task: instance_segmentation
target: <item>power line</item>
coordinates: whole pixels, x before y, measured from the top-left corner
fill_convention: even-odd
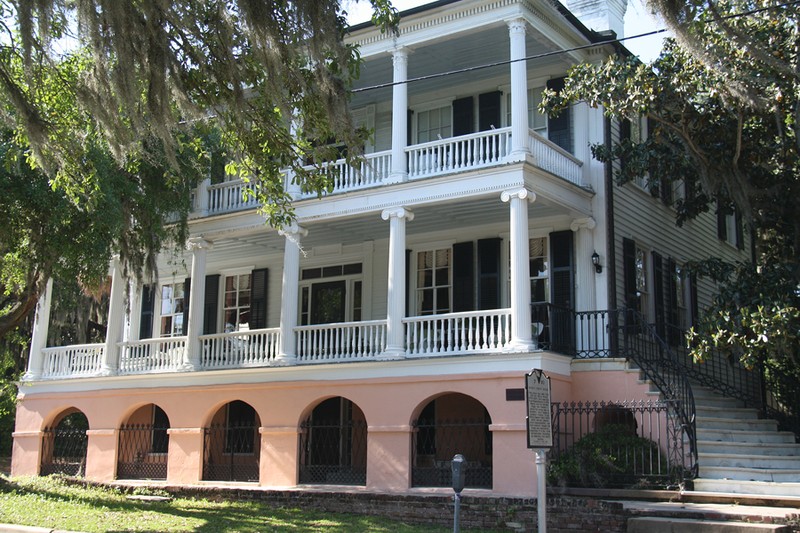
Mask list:
[[[532,55],[521,58],[500,61],[421,76],[397,82],[389,82],[350,90],[351,93],[358,93],[405,84],[439,78],[452,75],[471,72],[499,66],[507,65],[518,62],[539,59],[573,52],[610,44],[620,43],[624,41],[656,35],[668,32],[666,28],[660,29],[625,37],[605,40],[575,47]],[[762,12],[800,4],[800,0],[793,0],[785,3],[750,10],[713,19],[703,23],[718,22],[748,16]]]

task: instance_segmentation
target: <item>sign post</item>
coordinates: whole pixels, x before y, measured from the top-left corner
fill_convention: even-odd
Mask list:
[[[546,458],[547,450],[553,446],[551,410],[550,380],[541,369],[534,369],[525,376],[526,387],[527,413],[526,423],[527,429],[528,449],[536,449],[537,487],[537,503],[538,533],[546,533]]]

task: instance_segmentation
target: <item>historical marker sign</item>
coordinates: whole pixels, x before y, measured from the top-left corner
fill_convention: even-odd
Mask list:
[[[536,449],[549,448],[553,446],[551,411],[550,378],[539,369],[535,369],[526,375],[527,415],[528,448]]]

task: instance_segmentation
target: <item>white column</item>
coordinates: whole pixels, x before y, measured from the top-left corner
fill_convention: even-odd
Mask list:
[[[111,264],[111,290],[109,304],[109,310],[104,351],[102,358],[100,375],[116,375],[119,365],[119,344],[122,340],[125,313],[124,290],[124,280],[122,276],[121,267],[119,256],[113,256]]]
[[[53,279],[48,279],[44,293],[39,297],[36,308],[29,354],[28,367],[27,371],[23,378],[24,381],[34,381],[41,378],[43,367],[43,354],[42,350],[46,347],[48,334],[50,311],[52,297]]]
[[[141,311],[141,298],[143,289],[141,284],[132,279],[129,284],[128,293],[128,307],[126,312],[125,325],[123,331],[123,342],[139,341],[139,335]]]
[[[209,188],[211,184],[211,180],[210,177],[206,177],[198,186],[196,190],[194,211],[200,216],[207,216],[209,211]]]
[[[276,358],[276,363],[288,365],[295,364],[297,357],[294,328],[297,326],[299,289],[299,277],[301,246],[301,238],[307,235],[307,230],[294,223],[278,232],[285,237],[285,246],[282,285],[282,292],[280,326],[279,352]]]
[[[189,371],[199,369],[201,365],[201,347],[199,337],[202,333],[205,292],[205,284],[207,253],[208,249],[212,246],[211,242],[199,237],[188,239],[187,248],[192,252],[191,283],[189,298],[188,325],[186,323],[186,333],[187,341],[183,369]]]
[[[408,114],[408,90],[407,83],[401,83],[407,81],[407,71],[409,50],[403,46],[392,51],[393,61],[393,84],[392,131],[392,153],[390,182],[406,182],[408,175],[407,161],[405,151],[407,144]]]
[[[529,141],[527,74],[526,55],[526,44],[525,40],[526,28],[526,23],[523,19],[519,18],[508,21],[510,44],[510,61],[511,94],[512,150],[510,156],[511,160],[524,160],[530,152]]]
[[[385,209],[382,213],[383,220],[390,220],[387,304],[387,344],[386,351],[381,355],[382,359],[403,357],[405,354],[404,335],[402,320],[406,313],[405,303],[406,287],[405,257],[406,237],[406,221],[411,221],[414,217],[413,213],[407,209],[400,207]]]
[[[592,217],[573,220],[569,228],[576,233],[576,255],[575,259],[576,271],[576,311],[589,311],[596,310],[595,280],[596,274],[591,258],[595,251],[593,233],[596,223]]]
[[[529,235],[528,226],[528,203],[535,202],[536,194],[524,188],[504,192],[501,196],[502,201],[510,203],[510,266],[511,320],[512,335],[509,347],[509,351],[532,351],[536,346],[532,338],[530,283]]]

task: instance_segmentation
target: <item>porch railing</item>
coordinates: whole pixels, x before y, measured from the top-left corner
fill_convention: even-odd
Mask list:
[[[386,320],[381,320],[325,324],[301,326],[295,328],[296,344],[298,361],[307,363],[373,359],[386,349]]]
[[[429,142],[408,147],[406,151],[408,158],[408,175],[410,179],[426,177],[431,175],[456,171],[470,170],[501,163],[510,152],[511,128],[502,128]]]
[[[126,342],[121,344],[119,367],[119,374],[133,374],[177,371],[183,366],[187,343],[187,337],[166,337]]]
[[[42,378],[48,379],[57,378],[69,378],[95,375],[100,372],[105,344],[85,344],[62,347],[51,347],[43,349],[43,365]]]
[[[254,183],[247,181],[239,179],[212,185],[208,187],[208,210],[209,214],[216,214],[258,207],[260,205],[256,198],[250,191],[254,191]]]
[[[469,352],[487,352],[500,349],[511,340],[511,309],[506,309],[464,312],[404,318],[406,341],[406,354],[412,356],[429,355],[444,355]]]
[[[340,159],[334,162],[323,163],[320,167],[321,173],[329,177],[332,184],[332,194],[346,192],[379,185],[389,176],[391,169],[391,151],[388,150],[365,155],[358,165],[348,165],[345,159]],[[303,193],[300,198],[315,197],[316,193]],[[314,166],[307,166],[306,169],[313,170]]]
[[[280,335],[279,328],[272,328],[247,331],[241,331],[200,336],[201,348],[201,363],[203,368],[208,369],[256,366],[268,365],[277,355]]]
[[[582,186],[582,162],[571,154],[559,146],[531,130],[530,132],[529,147],[538,167],[564,179],[576,185]]]

